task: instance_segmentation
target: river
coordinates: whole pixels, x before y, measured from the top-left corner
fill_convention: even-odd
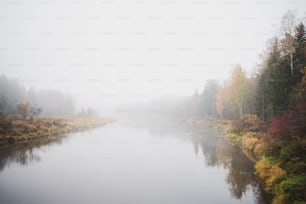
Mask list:
[[[210,129],[200,129],[183,124],[169,122],[161,123],[142,122],[135,120],[122,120],[105,126],[87,131],[69,134],[54,141],[43,141],[7,149],[0,150],[0,204],[7,204],[112,204],[201,204],[243,204],[263,204],[268,203],[254,173],[254,166],[238,149],[227,142],[220,133]]]

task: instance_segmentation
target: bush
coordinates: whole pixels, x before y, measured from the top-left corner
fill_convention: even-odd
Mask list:
[[[231,134],[227,134],[226,137],[231,144],[236,145],[240,145],[241,143],[242,138],[241,136],[236,134],[230,133]]]
[[[283,165],[283,169],[285,169],[288,174],[293,175],[299,175],[304,174],[305,171],[306,173],[306,163],[304,162],[289,161],[288,163],[287,161],[287,163]]]
[[[306,140],[300,141],[293,140],[295,141],[291,141],[282,147],[280,153],[280,160],[284,161],[285,162],[290,161],[294,161],[299,162],[297,161],[302,161],[306,162]]]
[[[6,134],[8,133],[10,129],[12,129],[13,126],[11,118],[5,116],[1,116],[0,119],[0,133],[5,135]]]
[[[256,144],[254,148],[253,152],[257,158],[259,158],[263,155],[264,155],[267,150],[267,149],[264,143],[261,142],[261,143]]]
[[[296,109],[294,111],[290,111],[284,114],[273,119],[272,120],[268,131],[271,135],[274,141],[288,141],[291,137],[298,136],[305,136],[306,128],[306,105],[305,103],[301,103],[296,105]]]
[[[279,182],[286,174],[287,173],[278,166],[276,161],[275,161],[271,158],[263,157],[261,160],[256,163],[255,168],[258,175],[265,183],[266,189],[268,191],[272,191],[272,187],[273,187],[275,183]]]
[[[297,122],[298,116],[297,112],[293,111],[291,111],[273,119],[272,120],[268,131],[274,141],[279,141],[286,140],[290,139],[290,130],[294,125]]]
[[[254,133],[247,133],[242,136],[242,146],[246,149],[252,151],[256,148],[255,147],[259,142],[259,140]]]
[[[275,191],[275,195],[274,203],[278,202],[279,203],[305,203],[306,199],[305,194],[306,196],[306,176],[304,175],[302,176],[297,176],[290,178],[284,180],[277,185],[276,184]]]
[[[260,120],[256,115],[250,114],[246,114],[242,116],[241,119],[237,120],[233,122],[233,128],[231,131],[231,132],[239,134],[250,131],[252,132],[260,131],[262,128],[262,124]]]

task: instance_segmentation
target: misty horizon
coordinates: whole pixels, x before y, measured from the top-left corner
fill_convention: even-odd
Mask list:
[[[305,21],[303,6],[303,1],[234,2],[218,1],[214,3],[205,1],[187,2],[180,1],[166,2],[153,2],[148,0],[139,2],[103,1],[75,2],[71,1],[56,1],[31,3],[22,1],[13,2],[7,1],[1,3],[0,24],[3,30],[0,42],[0,73],[5,75],[9,78],[17,78],[27,89],[42,90],[54,89],[72,95],[76,100],[79,108],[89,104],[98,110],[109,109],[115,109],[119,105],[144,101],[169,95],[188,97],[196,91],[202,92],[206,81],[211,80],[223,81],[227,79],[235,65],[240,64],[249,76],[255,73],[260,69],[258,61],[266,46],[267,41],[274,36],[280,36],[281,17],[290,9],[296,14],[298,21]]]

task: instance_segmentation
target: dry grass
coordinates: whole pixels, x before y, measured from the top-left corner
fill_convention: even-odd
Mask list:
[[[228,120],[224,120],[212,119],[196,117],[190,117],[186,119],[186,122],[192,125],[194,125],[203,128],[212,128],[225,133],[226,132],[227,132],[231,129],[232,125],[232,121]]]
[[[95,117],[63,117],[41,118],[33,120],[23,120],[19,118],[5,117],[0,117],[0,145],[19,143],[25,143],[35,139],[46,137],[52,137],[63,134],[71,132],[83,130],[93,128],[104,125],[113,121],[112,119],[101,118]]]

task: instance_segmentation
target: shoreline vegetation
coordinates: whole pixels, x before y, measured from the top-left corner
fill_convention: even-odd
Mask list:
[[[241,123],[249,121],[252,116],[248,116],[237,121],[197,118],[193,117],[186,120],[189,124],[204,128],[212,128],[222,132],[225,138],[233,145],[238,146],[245,155],[247,157],[254,162],[255,172],[264,186],[266,192],[272,196],[274,204],[284,203],[305,204],[306,202],[306,165],[305,161],[306,147],[306,142],[305,138],[300,138],[298,141],[297,138],[292,138],[284,143],[279,143],[277,153],[272,150],[267,138],[271,138],[271,132],[263,130],[258,127],[260,121],[253,122],[241,128]],[[238,131],[237,126],[240,126]]]
[[[255,171],[265,187],[266,192],[272,195],[272,204],[306,204],[306,78],[306,35],[305,22],[298,20],[293,11],[287,11],[282,19],[280,29],[282,33],[269,40],[259,62],[259,69],[249,76],[240,65],[234,67],[229,78],[221,83],[213,80],[206,82],[202,92],[196,91],[180,109],[176,107],[177,112],[183,113],[188,117],[195,117],[190,122],[198,126],[213,127],[217,129],[222,129],[224,123],[224,129],[226,133],[226,138],[233,144],[239,147],[249,158],[255,162]],[[226,125],[231,123],[231,128]],[[223,122],[223,119],[229,122]]]
[[[61,135],[74,132],[86,130],[94,128],[105,125],[114,121],[114,119],[110,118],[93,117],[77,116],[69,116],[53,117],[43,118],[27,119],[23,119],[19,117],[7,116],[2,116],[0,119],[0,148],[6,146],[11,146],[15,144],[29,143],[35,141],[39,139],[48,138],[52,139]]]

